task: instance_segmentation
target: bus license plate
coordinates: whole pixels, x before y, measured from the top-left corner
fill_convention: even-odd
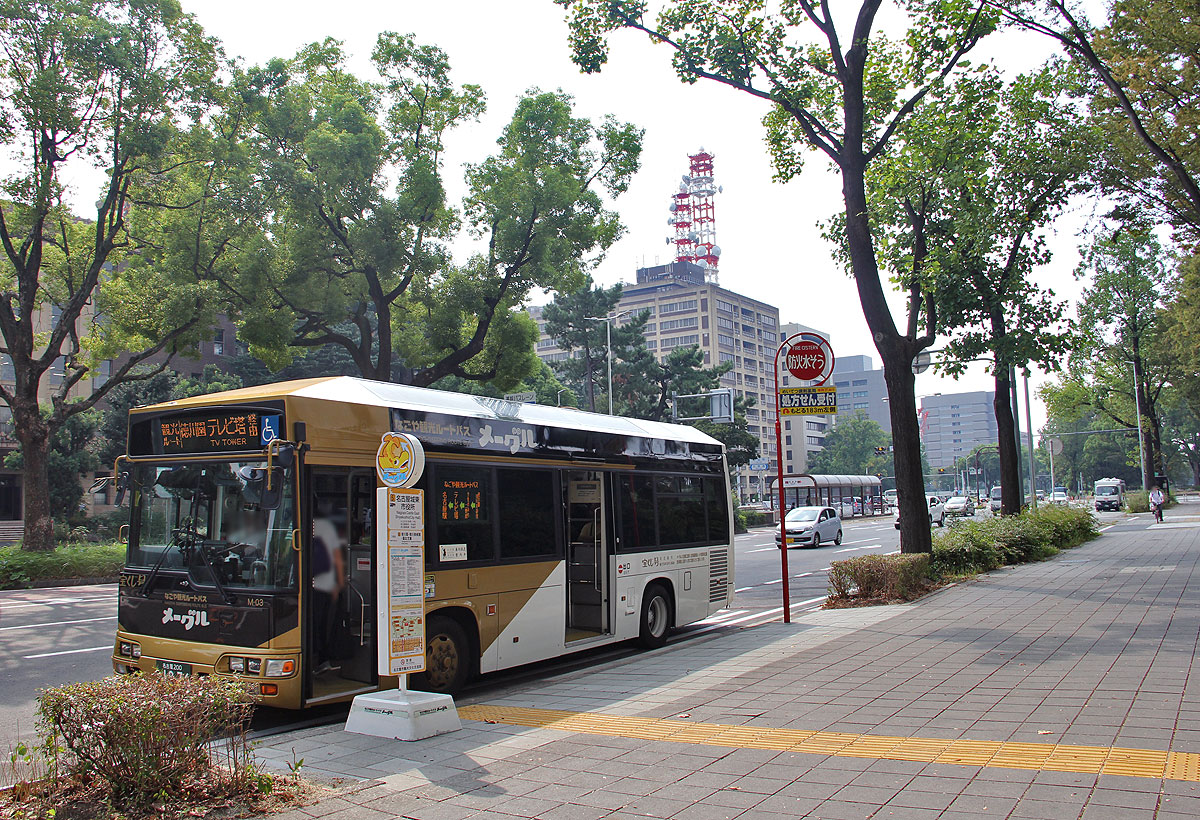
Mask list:
[[[157,661],[157,667],[164,675],[171,676],[189,676],[192,672],[192,668],[191,664],[173,661]]]

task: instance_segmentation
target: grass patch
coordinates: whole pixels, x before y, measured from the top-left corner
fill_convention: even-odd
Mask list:
[[[27,588],[37,582],[60,581],[72,581],[82,579],[116,579],[125,560],[126,546],[118,542],[96,543],[83,542],[64,544],[51,551],[43,552],[25,552],[17,545],[0,547],[0,589]]]
[[[962,522],[934,537],[933,550],[930,555],[879,555],[867,556],[831,563],[829,593],[825,606],[829,608],[909,601],[948,582],[967,578],[1005,566],[1044,560],[1096,537],[1099,533],[1097,521],[1089,510],[1051,505],[1014,516]],[[924,559],[924,576],[915,577],[915,558]]]

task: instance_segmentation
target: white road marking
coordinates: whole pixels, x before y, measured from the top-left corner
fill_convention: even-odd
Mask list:
[[[111,643],[104,646],[88,648],[68,650],[55,652],[36,654],[24,656],[24,659],[37,659],[55,656],[93,652],[106,650],[111,652],[112,648]]]
[[[879,543],[874,543],[863,546],[853,547],[837,550],[836,553],[841,553],[858,551],[880,547],[883,545]]]
[[[726,612],[718,615],[712,616],[702,621],[696,622],[699,624],[704,624],[719,623],[750,611],[743,609]]]
[[[748,550],[747,553],[753,553],[773,550],[777,550],[779,548],[776,546],[769,546],[764,548]]]
[[[869,538],[867,539],[861,539],[852,541],[848,541],[844,540],[842,544],[859,544],[869,542],[873,540]]]
[[[116,616],[110,616],[106,617],[71,620],[59,622],[54,622],[33,624],[14,626],[0,627],[0,632],[43,627],[48,627],[102,621],[108,621],[113,620]]]
[[[94,597],[92,598],[70,598],[50,599],[43,601],[14,604],[10,604],[0,603],[0,612],[9,611],[15,609],[27,608],[37,606],[47,606],[61,604],[96,601],[99,602],[111,602],[111,598],[104,598]]]
[[[783,611],[783,607],[778,607],[771,610],[746,615],[733,620],[707,626],[702,629],[693,631],[689,630],[687,635],[694,635],[751,621],[761,620],[765,623],[776,619]],[[792,609],[794,614],[797,607],[802,607],[811,604],[826,601],[826,596],[820,597],[792,603]]]

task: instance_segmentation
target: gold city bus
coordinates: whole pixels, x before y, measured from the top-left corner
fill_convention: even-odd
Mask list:
[[[131,495],[127,561],[121,577],[113,667],[121,674],[139,670],[235,677],[256,683],[265,705],[292,708],[341,700],[397,682],[377,674],[375,505],[377,452],[385,432],[413,434],[425,447],[426,467],[416,487],[424,490],[427,670],[412,681],[413,688],[453,693],[469,677],[633,638],[652,648],[664,643],[671,628],[702,620],[733,602],[733,520],[724,448],[695,428],[334,376],[247,388],[132,409],[126,454],[117,463],[118,484]]]

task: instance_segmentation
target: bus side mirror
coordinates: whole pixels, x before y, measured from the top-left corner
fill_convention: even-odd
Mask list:
[[[290,444],[280,445],[276,453],[276,462],[281,468],[288,469],[295,463],[295,450],[294,446]]]
[[[117,490],[114,501],[114,505],[120,507],[130,482],[130,473],[127,471],[120,471],[116,477],[116,486]]]
[[[284,470],[279,468],[272,468],[272,480],[268,483],[265,479],[266,470],[262,471],[264,475],[259,484],[259,507],[264,510],[275,510],[279,508],[282,500],[284,485]]]

